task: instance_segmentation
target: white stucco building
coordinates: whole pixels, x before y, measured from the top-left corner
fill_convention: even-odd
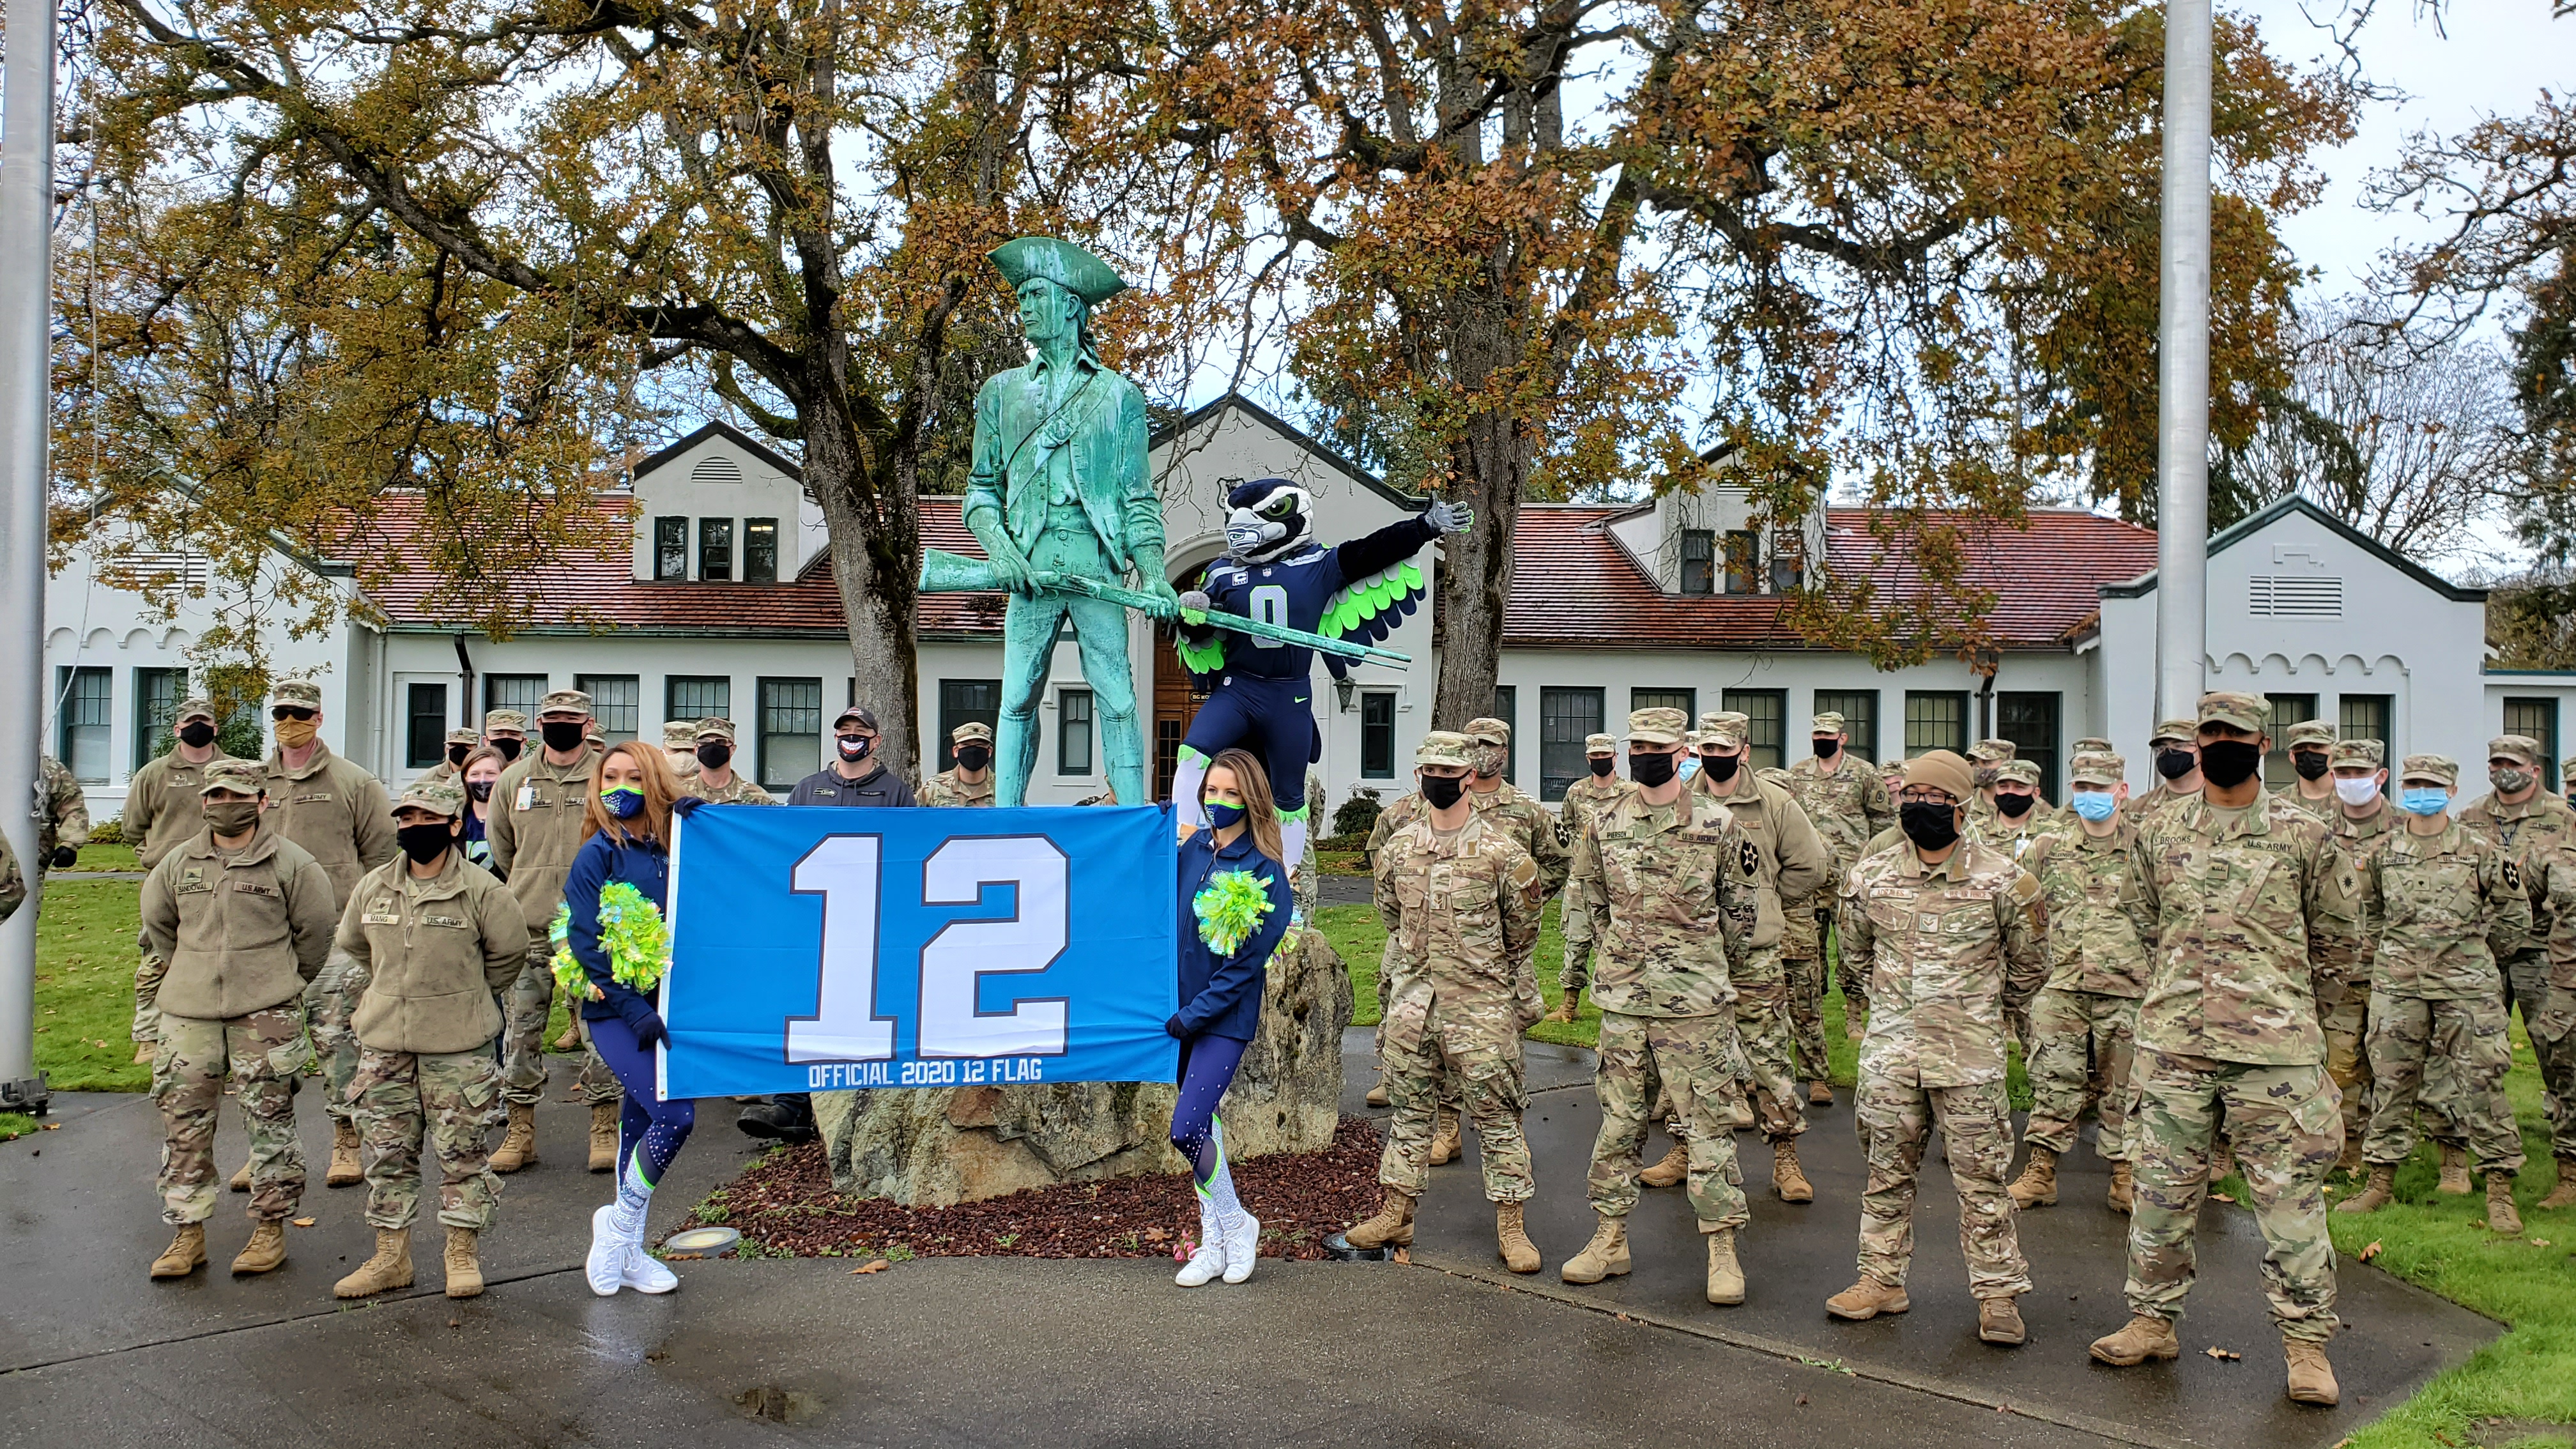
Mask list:
[[[1496,708],[1515,721],[1514,780],[1551,800],[1581,767],[1581,739],[1646,703],[1745,710],[1765,764],[1801,754],[1810,713],[1844,712],[1865,755],[1962,745],[1986,732],[2016,739],[2058,795],[2070,741],[2094,733],[2117,741],[2144,789],[2154,670],[2153,534],[2085,511],[2036,510],[2025,529],[1987,529],[1972,548],[1972,578],[1996,593],[1991,674],[1952,658],[1882,673],[1858,656],[1809,647],[1780,625],[1783,597],[1812,558],[1844,573],[1876,569],[1883,595],[1907,589],[1906,570],[1876,564],[1864,514],[1821,508],[1802,527],[1755,534],[1744,496],[1720,487],[1624,507],[1532,505],[1522,513]],[[436,761],[444,732],[494,707],[530,708],[549,688],[586,688],[611,735],[656,735],[662,719],[722,714],[737,722],[745,768],[779,786],[817,768],[830,716],[853,697],[849,650],[820,514],[789,461],[733,429],[714,424],[646,460],[599,504],[604,547],[569,549],[527,585],[539,623],[499,643],[455,622],[431,573],[401,570],[365,600],[370,618],[276,648],[277,666],[321,679],[330,744],[395,783]],[[2484,741],[2509,726],[2559,751],[2576,676],[2485,670],[2481,590],[2454,587],[2302,502],[2278,504],[2212,540],[2206,649],[2210,682],[2272,695],[2282,722],[2319,715],[2408,751],[2454,754],[2468,787],[2482,789]],[[100,819],[119,813],[126,777],[159,748],[208,615],[192,605],[161,621],[136,591],[77,557],[48,588],[49,746],[81,776]],[[1182,576],[1220,551],[1224,490],[1247,477],[1291,476],[1315,493],[1320,539],[1337,543],[1420,507],[1255,405],[1228,397],[1155,438],[1150,465],[1164,497],[1171,568]],[[1368,663],[1338,688],[1316,672],[1328,809],[1360,786],[1398,787],[1432,711],[1434,618],[1428,604],[1387,642],[1415,659],[1411,670]],[[998,709],[1000,597],[930,594],[920,608],[920,722],[926,740]],[[1070,642],[1060,645],[1044,703],[1032,803],[1068,803],[1104,787],[1088,695]],[[1140,617],[1130,639],[1160,782],[1195,706],[1168,644]],[[925,545],[974,553],[954,497],[922,501]],[[355,592],[348,567],[278,554],[270,564]],[[398,561],[407,518],[397,503],[381,529]],[[181,578],[204,563],[177,555],[156,565]]]

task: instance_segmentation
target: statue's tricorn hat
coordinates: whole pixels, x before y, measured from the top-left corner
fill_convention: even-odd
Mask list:
[[[1128,287],[1107,262],[1076,244],[1052,237],[1021,237],[1004,244],[988,254],[1014,292],[1033,276],[1048,279],[1067,288],[1094,308]]]

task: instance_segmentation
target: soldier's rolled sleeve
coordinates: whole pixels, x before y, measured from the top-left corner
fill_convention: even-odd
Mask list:
[[[1866,982],[1871,979],[1874,963],[1874,928],[1869,916],[1856,867],[1846,874],[1840,889],[1836,921],[1840,971],[1844,980]]]
[[[1738,886],[1729,873],[1722,870],[1713,874],[1712,884],[1726,959],[1730,963],[1741,963],[1750,959],[1750,940],[1757,917],[1751,905],[1739,912],[1736,899]],[[1739,834],[1730,825],[1729,834]]]
[[[1895,801],[1887,790],[1884,779],[1878,776],[1875,770],[1865,771],[1861,787],[1861,803],[1868,829],[1867,834],[1872,836],[1897,824],[1899,816]]]
[[[1571,861],[1569,880],[1569,901],[1581,910],[1586,920],[1590,936],[1596,942],[1608,939],[1609,907],[1595,823],[1587,818]]]
[[[2490,912],[2486,934],[2491,951],[2499,960],[2519,954],[2534,945],[2535,921],[2530,890],[2525,881],[2526,872],[2512,862],[2499,858],[2495,863],[2487,896]]]
[[[369,776],[362,785],[353,804],[356,820],[354,843],[362,869],[371,870],[393,859],[400,851],[389,796],[382,782]]]
[[[2311,860],[2306,903],[2306,925],[2310,973],[2317,978],[2341,982],[2350,980],[2361,951],[2361,883],[2354,862],[2329,838],[2322,838]]]
[[[1534,971],[1533,958],[1540,931],[1545,898],[1540,892],[1540,868],[1526,855],[1515,851],[1516,858],[1507,863],[1502,876],[1502,922],[1505,948],[1521,975],[1529,975]]]
[[[2120,906],[2141,941],[2152,944],[2159,939],[2161,924],[2161,895],[2156,871],[2157,861],[2147,832],[2141,830],[2130,846],[2131,867],[2127,873],[2128,886],[2121,895]]]
[[[506,889],[488,891],[483,897],[477,923],[482,936],[487,986],[496,994],[509,992],[529,954],[523,913],[515,898]]]
[[[1540,888],[1546,896],[1553,896],[1560,892],[1570,877],[1572,862],[1571,850],[1552,823],[1542,818],[1539,828],[1532,830],[1532,858],[1539,875]]]
[[[1996,896],[1999,931],[2005,966],[2004,1003],[2007,1013],[2020,1014],[2045,984],[2049,974],[2040,886],[2035,876],[2026,871],[2018,871],[2012,884]]]
[[[333,886],[327,871],[317,862],[307,857],[286,885],[291,942],[300,977],[308,983],[318,976],[328,958],[335,939],[335,926],[342,918],[335,906]]]
[[[175,892],[171,879],[177,857],[175,851],[147,875],[140,894],[141,930],[146,951],[166,961],[176,950],[179,921]]]
[[[1398,900],[1392,861],[1380,847],[1383,841],[1373,837],[1370,848],[1371,870],[1373,882],[1373,901],[1382,925],[1392,938],[1399,928],[1402,914],[1402,903]]]
[[[1794,801],[1786,801],[1780,818],[1777,850],[1780,863],[1775,885],[1783,904],[1792,906],[1805,902],[1830,881],[1831,857],[1808,814]]]

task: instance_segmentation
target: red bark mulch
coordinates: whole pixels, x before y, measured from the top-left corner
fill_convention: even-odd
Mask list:
[[[1058,1185],[950,1207],[906,1207],[879,1199],[851,1199],[834,1191],[819,1143],[772,1151],[698,1209],[699,1220],[739,1229],[746,1256],[904,1257],[1009,1255],[1054,1258],[1173,1257],[1184,1237],[1195,1237],[1199,1219],[1188,1175],[1122,1178]],[[1323,1239],[1376,1212],[1381,1139],[1368,1119],[1343,1117],[1331,1148],[1315,1153],[1276,1155],[1230,1164],[1239,1197],[1262,1225],[1262,1256],[1310,1260],[1324,1258]]]

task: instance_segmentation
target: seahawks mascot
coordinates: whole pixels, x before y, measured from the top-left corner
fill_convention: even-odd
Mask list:
[[[1311,648],[1259,640],[1190,622],[1193,615],[1223,612],[1353,642],[1381,642],[1402,617],[1414,613],[1426,591],[1424,575],[1411,558],[1424,544],[1472,526],[1472,509],[1443,500],[1419,515],[1333,547],[1314,541],[1311,495],[1286,479],[1267,478],[1242,483],[1228,492],[1227,553],[1208,565],[1197,588],[1183,594],[1177,651],[1192,675],[1215,680],[1179,751],[1172,796],[1185,824],[1207,825],[1196,799],[1210,759],[1225,748],[1242,744],[1264,759],[1280,811],[1285,859],[1292,865],[1302,860],[1309,826],[1303,779],[1321,741],[1312,713]],[[1336,679],[1347,676],[1348,660],[1327,654],[1326,665]]]

